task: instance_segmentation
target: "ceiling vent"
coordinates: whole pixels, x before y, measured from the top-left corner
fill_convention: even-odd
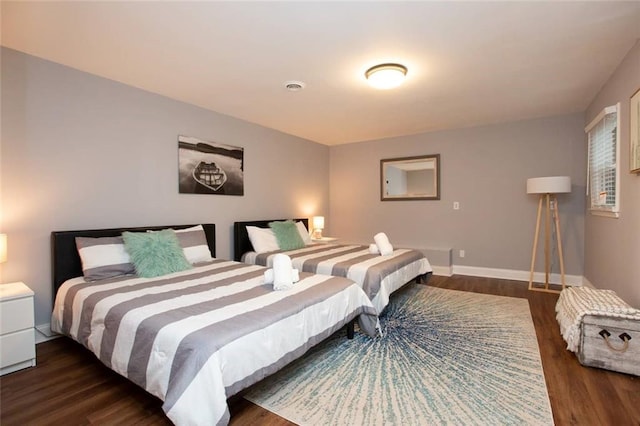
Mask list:
[[[298,81],[288,81],[286,82],[285,83],[285,88],[289,91],[296,92],[301,90],[306,86],[304,82]]]

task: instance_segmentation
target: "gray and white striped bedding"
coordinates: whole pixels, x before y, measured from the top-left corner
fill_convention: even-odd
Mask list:
[[[271,285],[264,285],[264,267],[216,259],[189,270],[151,279],[132,277],[122,277],[90,283],[80,277],[67,281],[58,290],[52,316],[52,330],[70,337],[88,348],[106,365],[164,401],[163,410],[174,423],[180,425],[226,424],[229,419],[227,398],[281,368],[358,316],[361,330],[375,336],[376,313],[370,301],[359,286],[347,279],[303,273],[292,289],[285,291],[274,291]]]
[[[284,253],[290,256],[294,267],[301,271],[345,277],[354,281],[360,285],[371,300],[379,314],[388,304],[390,294],[417,276],[432,272],[432,268],[425,256],[419,251],[411,249],[395,249],[391,255],[383,256],[376,254],[371,254],[366,246],[333,244],[313,244],[300,249],[285,251],[275,251],[264,253],[248,252],[243,255],[242,262],[271,267],[274,255],[278,253]]]

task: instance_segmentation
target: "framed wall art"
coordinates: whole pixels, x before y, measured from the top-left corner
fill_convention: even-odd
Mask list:
[[[244,195],[244,148],[207,141],[192,137],[179,135],[178,140],[179,186],[179,193],[200,194]]]
[[[640,89],[638,89],[630,100],[630,169],[631,173],[640,174]]]

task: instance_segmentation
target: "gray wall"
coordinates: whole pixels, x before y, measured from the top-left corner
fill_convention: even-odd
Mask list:
[[[629,174],[630,124],[630,98],[640,87],[640,40],[615,71],[588,108],[585,117],[585,126],[606,106],[621,103],[619,136],[620,134],[620,217],[616,219],[586,214],[585,251],[585,277],[598,288],[606,288],[615,290],[621,298],[635,307],[640,308],[640,268],[638,264],[640,260],[640,175]]]
[[[56,230],[210,222],[217,223],[217,248],[219,257],[231,258],[232,221],[276,217],[308,217],[318,214],[328,215],[328,147],[182,103],[4,48],[2,52],[2,143],[0,149],[2,231],[9,235],[9,261],[2,265],[1,282],[23,281],[36,292],[36,324],[48,324],[52,303],[50,260],[50,232]],[[179,134],[245,147],[245,196],[235,196],[178,194],[177,138]]]
[[[640,307],[640,273],[635,264],[640,257],[640,177],[628,173],[629,118],[629,97],[640,85],[640,47],[636,45],[585,113],[474,128],[447,131],[328,147],[169,99],[3,48],[0,165],[1,231],[9,235],[9,261],[1,266],[0,282],[23,281],[36,292],[36,324],[48,323],[52,300],[50,277],[49,232],[56,230],[179,223],[215,222],[218,226],[218,256],[231,257],[232,221],[256,218],[325,215],[327,219],[325,234],[338,236],[343,240],[369,243],[376,232],[385,231],[394,244],[422,248],[454,248],[454,265],[528,271],[538,199],[524,192],[527,177],[570,174],[573,184],[572,194],[560,195],[566,274],[584,275],[597,287],[614,289],[628,302]],[[586,124],[606,105],[622,101],[622,129],[621,218],[616,220],[585,215]],[[245,147],[245,197],[177,194],[177,138],[179,134]],[[379,159],[441,153],[441,201],[379,201]],[[461,210],[452,210],[453,201],[460,202]],[[466,258],[458,258],[460,248],[466,250]]]
[[[526,194],[526,181],[529,177],[568,175],[572,177],[572,193],[559,195],[563,247],[566,273],[582,275],[583,265],[585,170],[584,119],[582,114],[569,115],[474,128],[438,132],[330,147],[330,232],[342,239],[357,242],[371,242],[375,233],[385,231],[394,245],[421,248],[454,248],[453,264],[460,265],[523,271],[529,271],[538,200],[536,196]],[[441,154],[441,199],[437,201],[380,201],[379,159],[427,154]],[[543,271],[542,252],[539,252],[536,270]],[[453,201],[460,202],[460,210],[453,210]],[[460,248],[466,251],[464,259],[458,256]],[[553,272],[560,271],[556,261]]]

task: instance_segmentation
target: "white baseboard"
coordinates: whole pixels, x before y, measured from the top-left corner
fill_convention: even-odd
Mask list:
[[[52,331],[51,332],[50,324],[49,323],[45,324],[35,325],[36,332],[35,335],[36,344],[55,339],[62,336]]]
[[[453,274],[502,279],[529,282],[530,271],[513,270],[505,269],[478,267],[473,266],[453,265]],[[580,286],[584,285],[586,280],[583,276],[575,275],[569,275],[565,274],[565,281],[566,285],[575,286]],[[549,279],[550,284],[561,284],[561,274],[551,273]],[[533,280],[537,283],[544,282],[545,277],[545,273],[534,272]]]

